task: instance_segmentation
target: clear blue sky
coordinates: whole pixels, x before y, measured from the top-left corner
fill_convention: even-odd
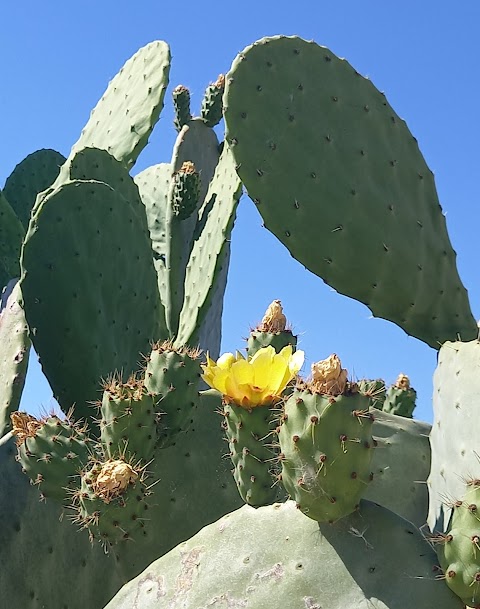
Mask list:
[[[474,316],[480,316],[480,289],[478,278],[480,208],[478,204],[479,178],[480,43],[479,39],[480,5],[476,0],[458,3],[425,1],[305,1],[184,2],[85,0],[80,3],[5,0],[0,9],[2,32],[0,40],[1,73],[0,102],[1,141],[0,152],[0,187],[16,164],[32,151],[46,146],[67,154],[110,78],[137,49],[155,38],[169,42],[173,57],[170,89],[181,83],[191,88],[194,109],[198,110],[204,87],[228,69],[235,55],[251,42],[266,35],[295,34],[325,45],[338,55],[346,57],[359,72],[368,76],[384,92],[399,115],[405,118],[437,180],[437,187],[458,261],[460,274],[469,292]],[[233,237],[231,269],[225,303],[223,351],[241,348],[249,326],[259,320],[270,301],[280,297],[310,363],[336,352],[355,376],[383,377],[392,383],[400,371],[409,374],[420,396],[416,417],[431,421],[431,391],[437,353],[388,322],[371,318],[366,307],[337,294],[293,260],[271,234],[261,227],[261,219],[246,196],[241,203]],[[135,172],[157,162],[168,161],[175,135],[169,94],[167,104],[149,145],[142,155]],[[36,366],[32,366],[23,406],[32,411],[49,404],[49,391]]]

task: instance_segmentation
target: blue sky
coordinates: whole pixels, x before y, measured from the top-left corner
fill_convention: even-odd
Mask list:
[[[395,111],[406,120],[435,176],[440,199],[446,215],[451,241],[458,254],[458,267],[476,317],[480,316],[480,287],[477,278],[479,209],[478,194],[480,81],[478,77],[480,5],[476,2],[448,3],[402,1],[332,2],[299,0],[295,3],[265,1],[182,3],[103,1],[88,0],[75,4],[53,0],[44,3],[20,1],[3,3],[0,14],[3,29],[0,41],[1,70],[0,105],[2,144],[0,148],[0,187],[16,164],[37,148],[52,147],[66,155],[110,79],[138,48],[157,38],[170,43],[173,57],[169,92],[178,83],[191,87],[193,108],[197,113],[205,86],[228,68],[237,53],[257,39],[267,35],[286,34],[312,39],[342,56],[386,94]],[[307,364],[336,352],[355,377],[382,377],[392,383],[400,371],[409,374],[419,395],[416,417],[431,421],[432,380],[437,353],[388,322],[371,318],[367,307],[337,294],[297,263],[269,232],[262,228],[260,216],[246,196],[240,206],[232,243],[232,261],[225,301],[223,351],[241,348],[249,327],[259,321],[269,301],[279,297],[307,355]],[[169,94],[164,113],[135,170],[169,159],[175,135]],[[32,411],[49,404],[50,394],[37,366],[31,365],[23,406]]]

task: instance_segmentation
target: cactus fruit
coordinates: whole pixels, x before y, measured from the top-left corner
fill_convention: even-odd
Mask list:
[[[180,132],[184,125],[188,124],[192,118],[190,110],[190,92],[188,88],[183,85],[179,85],[173,89],[174,120],[174,125],[177,132]]]
[[[100,429],[100,438],[105,454],[110,458],[122,457],[128,460],[140,460],[147,462],[151,460],[157,438],[154,396],[147,391],[142,380],[133,375],[123,384],[118,374],[109,378],[103,385],[104,392],[100,407],[101,416]]]
[[[190,428],[199,397],[198,388],[202,370],[199,362],[200,350],[186,347],[178,348],[174,347],[172,341],[166,341],[154,344],[146,363],[144,384],[145,388],[154,399],[157,424],[157,446],[164,449],[177,441],[178,435],[186,431]]]
[[[173,215],[176,219],[181,221],[186,219],[191,216],[197,207],[199,201],[200,185],[200,178],[199,174],[196,170],[194,163],[187,161],[182,164],[179,170],[174,173],[171,200]]]
[[[145,482],[146,478],[145,466],[139,463],[129,462],[122,459],[109,459],[103,462],[98,461],[82,473],[81,482],[81,487],[73,496],[72,507],[78,510],[74,520],[82,528],[88,528],[90,539],[100,541],[106,551],[115,543],[124,540],[136,539],[141,535],[146,535],[145,524],[149,507],[147,499],[150,492]]]
[[[447,586],[469,607],[480,608],[480,523],[479,519],[480,509],[480,480],[470,480],[467,484],[467,492],[461,500],[452,502],[452,513],[449,525],[445,533],[434,535],[430,538],[436,549]]]
[[[79,473],[87,464],[92,454],[89,447],[90,441],[85,429],[77,423],[62,420],[56,416],[50,416],[39,420],[31,415],[21,412],[15,412],[11,414],[13,426],[12,431],[16,438],[17,450],[17,459],[33,484],[38,486],[42,498],[47,499],[51,498],[62,503],[69,497],[78,482]]]
[[[312,365],[312,376],[310,380],[299,385],[286,401],[279,433],[279,440],[281,453],[279,457],[282,467],[281,479],[286,491],[305,515],[320,522],[334,522],[354,511],[373,476],[371,467],[374,443],[372,432],[373,417],[369,410],[369,399],[358,392],[356,385],[347,382],[347,371],[343,369],[337,355],[332,355],[327,359]]]
[[[206,90],[203,97],[200,117],[211,128],[215,127],[220,121],[223,115],[223,95],[225,87],[225,76],[221,73],[215,82],[215,83],[209,85]]]
[[[402,373],[398,377],[396,381],[392,386],[388,388],[383,406],[383,411],[408,418],[412,418],[413,412],[416,406],[416,391],[410,385],[409,377]]]
[[[293,335],[292,331],[287,328],[287,321],[280,300],[275,300],[269,305],[261,322],[256,328],[251,330],[247,343],[247,353],[251,358],[259,349],[272,345],[277,353],[281,351],[285,346],[290,345],[295,349],[297,341],[297,337]]]

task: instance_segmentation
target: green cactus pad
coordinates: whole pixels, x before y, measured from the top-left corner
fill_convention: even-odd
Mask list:
[[[107,552],[112,545],[121,541],[125,541],[134,539],[141,540],[145,534],[145,524],[148,519],[149,506],[147,498],[150,493],[145,482],[145,470],[137,465],[127,463],[122,460],[109,460],[102,463],[96,463],[82,473],[80,490],[74,500],[73,507],[78,507],[76,522],[83,528],[88,529],[90,539],[99,541]],[[125,473],[118,470],[127,469],[127,479],[123,480]]]
[[[97,414],[90,404],[99,398],[100,381],[116,370],[122,370],[126,376],[138,369],[141,356],[149,351],[150,341],[157,339],[160,304],[155,270],[153,266],[150,237],[131,205],[120,194],[104,183],[89,181],[74,181],[63,185],[44,199],[31,224],[22,255],[23,274],[21,284],[27,321],[45,374],[60,405],[67,412],[75,404],[75,417],[88,421]]]
[[[240,177],[262,216],[266,227],[281,241],[298,261],[338,291],[367,305],[374,315],[395,322],[406,332],[437,348],[447,340],[475,338],[478,330],[471,312],[466,291],[458,276],[455,253],[450,242],[431,171],[427,166],[410,131],[371,82],[361,76],[344,60],[339,59],[328,49],[295,37],[275,37],[263,39],[246,48],[235,60],[226,78],[225,107],[226,139],[231,147]]]
[[[68,499],[72,491],[79,483],[79,475],[81,471],[87,464],[93,452],[90,447],[90,439],[83,429],[71,422],[62,420],[54,415],[43,420],[38,420],[34,417],[25,413],[15,413],[12,417],[14,421],[13,432],[16,436],[18,451],[17,459],[33,484],[37,486],[43,499],[53,499],[61,503]]]
[[[428,481],[429,499],[429,508],[428,523],[431,530],[445,531],[450,518],[452,503],[463,496],[466,476],[480,480],[480,465],[478,445],[478,398],[480,391],[480,341],[476,340],[467,343],[457,342],[448,342],[440,349],[437,367],[434,374],[433,403],[434,419],[430,436],[432,451],[432,464]]]
[[[85,534],[80,534],[70,521],[69,515],[54,501],[40,502],[38,493],[30,485],[15,458],[17,452],[13,438],[10,432],[0,442],[0,559],[0,584],[2,603],[12,609],[102,609],[126,581],[111,556],[106,556],[99,544],[92,545]],[[19,582],[22,573],[26,576]]]
[[[10,414],[18,409],[25,381],[29,358],[30,342],[24,312],[19,303],[21,296],[20,287],[16,281],[12,279],[15,283],[11,292],[7,289],[0,302],[0,380],[0,438],[11,429]],[[3,298],[10,292],[8,298]]]
[[[142,381],[132,377],[124,384],[117,375],[105,383],[103,396],[100,409],[101,415],[100,429],[101,433],[100,439],[106,455],[110,458],[122,457],[130,460],[148,462],[152,459],[157,436],[156,429],[156,421],[154,397],[146,391]]]
[[[188,88],[182,85],[180,85],[174,88],[172,95],[173,96],[174,116],[174,123],[175,129],[179,132],[192,118],[190,110],[190,92]]]
[[[437,562],[435,553],[413,525],[386,509],[365,501],[359,513],[346,518],[334,526],[317,523],[304,517],[291,502],[254,509],[246,506],[222,518],[154,563],[134,580],[125,585],[105,609],[157,609],[161,607],[195,609],[212,606],[251,609],[301,609],[404,609],[409,608],[462,609],[462,603],[432,572]]]
[[[393,511],[419,527],[424,526],[428,511],[428,492],[426,484],[430,469],[431,455],[429,436],[431,428],[429,424],[376,410],[373,414],[375,418],[372,429],[373,436],[378,445],[374,452],[371,467],[374,477],[373,481],[368,485],[364,497]]]
[[[225,246],[233,228],[236,210],[241,194],[242,186],[235,170],[235,163],[229,149],[224,147],[213,178],[210,184],[201,213],[196,236],[186,271],[185,282],[185,295],[180,317],[177,344],[192,344],[198,340],[197,333],[203,320],[207,314],[211,298],[214,292],[215,278],[222,268],[225,262]]]
[[[24,228],[7,200],[0,190],[0,291],[13,278],[18,277],[20,273],[19,261],[22,244],[25,234]]]
[[[5,182],[4,193],[10,204],[25,228],[27,230],[31,212],[38,193],[42,192],[53,184],[59,174],[60,168],[66,160],[62,154],[52,149],[41,149],[27,156],[22,162],[17,165]]]
[[[198,338],[198,343],[202,350],[209,353],[211,358],[215,360],[219,357],[220,353],[222,333],[222,318],[224,302],[224,297],[227,283],[230,257],[230,243],[225,243],[223,250],[218,259],[218,267],[215,280],[211,290],[207,312],[195,334]]]
[[[158,278],[158,287],[164,307],[167,301],[166,240],[168,208],[168,199],[172,174],[172,166],[167,163],[162,163],[147,168],[135,176],[134,180],[138,187],[141,198],[144,203],[152,244],[154,263]],[[163,335],[165,339],[168,335],[167,328]]]
[[[162,259],[163,264],[165,264],[166,241],[166,223],[168,200],[168,196],[172,174],[172,168],[170,164],[166,163],[162,163],[147,168],[134,177],[134,181],[138,188],[140,196],[144,204],[155,258]]]
[[[467,487],[467,492],[454,506],[449,525],[445,534],[439,534],[432,537],[445,578],[446,585],[460,598],[466,606],[476,608],[480,607],[480,524],[479,520],[480,508],[480,481],[477,480]]]
[[[281,479],[287,492],[305,515],[320,522],[328,521],[333,522],[355,511],[373,476],[371,466],[374,444],[372,433],[373,416],[369,412],[369,398],[357,393],[336,396],[326,395],[296,389],[286,402],[282,425],[279,431],[282,470]]]
[[[273,446],[276,442],[274,431],[278,416],[275,411],[267,406],[261,406],[248,410],[234,404],[224,405],[224,414],[225,418],[224,427],[229,444],[230,456],[234,466],[233,473],[240,495],[245,502],[254,507],[270,504],[276,500],[278,490],[276,478],[274,472],[275,468],[276,456]]]
[[[200,181],[197,197],[197,206],[191,210],[190,216],[179,221],[174,210],[175,179],[171,180],[168,202],[168,212],[166,226],[166,238],[167,248],[166,253],[167,303],[167,317],[170,336],[174,338],[178,334],[180,312],[184,303],[185,289],[185,273],[194,242],[198,237],[199,218],[201,214],[202,206],[209,201],[205,197],[219,160],[219,153],[218,140],[214,131],[208,127],[199,119],[194,119],[183,127],[177,138],[173,151],[171,164],[174,176],[180,171],[185,162],[193,163],[200,177]],[[189,341],[179,339],[179,344],[188,343]],[[202,280],[210,287],[205,275]]]
[[[207,87],[202,100],[201,111],[200,117],[206,124],[208,126],[213,128],[219,123],[223,116],[223,100],[222,100],[225,87],[225,76],[220,74],[216,82],[211,84]]]
[[[148,142],[148,138],[158,120],[163,107],[164,97],[168,81],[170,65],[170,49],[164,41],[154,41],[137,51],[125,64],[111,82],[94,109],[78,140],[72,148],[69,158],[85,147],[103,148],[128,167],[133,166],[138,156]]]
[[[157,446],[162,449],[176,443],[179,435],[189,429],[193,421],[193,415],[198,403],[199,396],[198,392],[201,373],[202,372],[198,358],[198,351],[186,348],[178,349],[173,348],[172,343],[168,341],[154,345],[148,358],[145,373],[145,388],[155,399],[155,408],[157,415]]]

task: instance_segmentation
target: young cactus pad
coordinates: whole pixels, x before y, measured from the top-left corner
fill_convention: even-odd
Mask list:
[[[278,36],[257,41],[239,54],[226,77],[225,106],[226,140],[231,148],[240,178],[263,218],[265,225],[288,249],[297,260],[339,292],[365,303],[376,316],[393,321],[410,334],[437,348],[447,340],[476,338],[478,330],[471,312],[466,291],[458,276],[455,253],[450,243],[432,175],[420,152],[415,138],[374,85],[326,48],[299,38]]]

